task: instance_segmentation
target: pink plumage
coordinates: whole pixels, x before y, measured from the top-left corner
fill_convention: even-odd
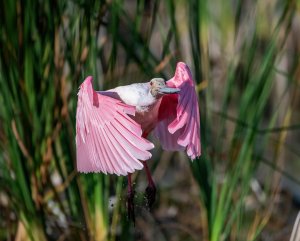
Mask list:
[[[150,132],[154,130],[154,134],[160,141],[164,150],[185,150],[191,159],[201,156],[200,131],[200,121],[198,101],[197,95],[195,89],[195,84],[188,66],[181,62],[177,64],[175,76],[162,85],[160,79],[154,79],[147,83],[136,84],[118,87],[112,90],[96,92],[92,86],[92,77],[87,77],[80,87],[78,95],[78,101],[76,119],[77,169],[81,172],[94,172],[113,173],[119,175],[126,175],[135,171],[143,168],[143,164],[139,160],[144,161],[151,158],[150,150],[155,146],[145,138]]]
[[[125,104],[118,100],[96,93],[92,87],[92,77],[87,77],[81,86],[78,95],[78,102],[76,118],[76,135],[77,157],[77,167],[79,172],[93,172],[114,173],[118,175],[126,175],[136,170],[142,169],[143,165],[139,160],[146,160],[150,158],[152,153],[147,152],[155,146],[145,139],[141,137],[142,133],[141,126],[134,121],[128,115],[135,115],[135,108]]]
[[[173,95],[167,95],[162,97],[162,105],[159,110],[162,117],[160,121],[154,130],[155,134],[159,139],[164,149],[176,151],[177,150],[186,150],[189,157],[193,159],[201,155],[200,130],[200,118],[197,94],[195,88],[195,84],[188,66],[182,62],[178,62],[176,69],[175,76],[168,81],[167,80],[167,85],[171,87],[175,87],[180,89],[180,92],[176,101]],[[165,132],[167,128],[168,132]]]

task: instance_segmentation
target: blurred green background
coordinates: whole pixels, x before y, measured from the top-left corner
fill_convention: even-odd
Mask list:
[[[300,87],[300,3],[296,0],[267,0],[261,1],[243,0],[189,0],[164,0],[80,0],[59,1],[55,0],[13,0],[0,2],[0,240],[111,240],[205,240],[209,241],[236,240],[289,240],[294,220],[300,201]],[[136,226],[127,220],[126,205],[126,178],[96,174],[76,174],[75,137],[75,118],[78,87],[87,75],[93,75],[95,88],[100,90],[135,82],[145,82],[154,77],[172,78],[177,61],[184,61],[189,65],[196,81],[200,104],[201,122],[202,155],[200,159],[190,162],[184,153],[173,153],[162,151],[157,142],[150,164],[158,190],[158,196],[153,210],[148,212],[143,195],[147,184],[144,171],[135,174],[136,206]]]

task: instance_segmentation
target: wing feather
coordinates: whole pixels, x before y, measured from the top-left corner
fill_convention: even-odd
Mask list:
[[[200,121],[199,108],[197,94],[195,90],[195,84],[188,66],[184,63],[181,62],[177,64],[175,76],[166,82],[169,87],[175,87],[180,89],[177,99],[176,106],[172,105],[171,102],[175,103],[174,99],[174,95],[167,95],[163,97],[161,105],[159,109],[159,122],[154,131],[155,135],[159,138],[163,148],[167,150],[180,150],[185,149],[188,155],[191,159],[195,159],[201,155],[200,128]]]
[[[103,155],[104,159],[104,160],[108,160],[106,162],[98,161],[100,163],[105,166],[102,168],[109,168],[107,167],[111,165],[114,168],[108,173],[115,173],[115,174],[119,175],[124,171],[122,170],[130,169],[130,166],[124,165],[126,164],[117,160],[117,162],[112,154],[113,150],[111,149],[112,143],[111,145],[108,135],[107,137],[107,132],[105,132],[103,128],[99,128],[98,126],[99,130],[99,140],[100,140],[102,145],[101,146],[102,149],[100,153]]]
[[[119,133],[119,141],[122,141],[128,147],[127,149],[131,151],[136,153],[138,159],[142,160],[146,160],[150,158],[151,157],[151,153],[149,156],[149,152],[141,150],[141,147],[145,149],[145,150],[149,150],[150,147],[151,149],[151,145],[152,143],[146,140],[145,141],[145,142],[140,144],[144,146],[141,146],[137,147],[133,144],[139,141],[139,137],[135,135],[135,134],[131,132],[125,127],[116,122],[115,126],[116,130],[115,134],[116,133]],[[123,129],[122,133],[121,131],[120,133],[120,129]]]
[[[131,119],[129,116],[125,115],[124,114],[123,118],[120,118],[116,120],[121,124],[121,125],[126,127],[128,129],[133,133],[138,136],[141,136],[142,135],[142,131],[141,126]]]
[[[151,156],[150,150],[155,146],[152,143],[142,137],[142,127],[127,115],[135,115],[135,107],[127,105],[116,99],[102,95],[94,91],[92,85],[92,77],[87,77],[80,87],[78,95],[78,100],[76,118],[76,136],[77,158],[77,168],[79,172],[94,172],[113,173],[119,175],[126,175],[144,167],[139,160],[148,160]]]
[[[103,162],[99,161],[98,155],[94,155],[94,161],[95,165],[99,167],[102,170],[107,170],[108,173],[115,173],[119,175],[122,169],[124,171],[124,167],[117,162],[112,161],[111,150],[110,145],[107,140],[109,140],[107,136],[107,132],[105,132],[103,128],[100,127],[99,123],[103,122],[104,124],[106,116],[101,117],[94,112],[91,113],[91,114],[94,125],[96,130],[92,135],[96,135],[97,136],[93,138],[93,143],[95,143],[96,151],[96,153],[100,153],[105,157],[107,161]],[[108,111],[107,110],[106,106],[103,107],[104,111]]]
[[[107,144],[106,148],[109,153],[109,157],[110,161],[116,164],[116,168],[114,171],[109,173],[114,173],[118,175],[125,175],[127,174],[125,170],[132,171],[132,167],[130,166],[125,167],[125,163],[126,162],[122,161],[122,157],[118,155],[120,153],[118,153],[114,144],[114,140],[111,140],[109,135],[107,131],[104,136],[105,140]]]
[[[131,152],[124,148],[123,146],[126,146],[127,143],[122,143],[121,145],[120,136],[117,132],[112,133],[112,131],[110,127],[108,130],[108,134],[111,142],[114,142],[115,145],[113,146],[115,153],[116,153],[121,157],[122,161],[122,163],[126,164],[128,166],[134,171],[134,169],[140,170],[143,166],[142,164],[137,158],[130,154]],[[134,162],[129,163],[127,160],[131,158]]]
[[[119,152],[123,159],[125,156],[124,162],[130,164],[127,162],[127,158],[130,158],[134,160],[134,164],[140,165],[142,163],[137,159],[139,158],[130,154],[131,152],[132,154],[131,145],[133,144],[127,141],[126,142],[126,138],[123,138],[122,134],[117,130],[116,129],[116,125],[115,125],[108,127],[108,134],[111,141],[115,143],[115,148],[117,148],[117,152]],[[125,146],[126,148],[126,149],[124,148]],[[131,166],[133,166],[132,164]]]
[[[124,158],[120,153],[117,147],[118,141],[115,140],[110,134],[109,130],[107,130],[107,132],[105,134],[105,138],[108,145],[107,148],[110,152],[110,160],[118,165],[118,169],[117,167],[115,174],[120,175],[126,175],[127,173],[127,172],[123,170],[127,170],[128,172],[132,172],[134,171],[135,161],[135,159],[133,163],[133,159],[130,163],[126,163],[128,162],[122,158]]]

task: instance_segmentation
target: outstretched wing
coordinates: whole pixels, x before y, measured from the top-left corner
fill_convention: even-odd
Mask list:
[[[87,77],[80,87],[78,95],[78,100],[76,118],[76,136],[77,158],[77,168],[79,172],[94,172],[113,173],[119,175],[126,175],[135,171],[143,168],[142,163],[138,160],[146,160],[150,158],[152,154],[147,151],[155,147],[152,143],[141,137],[142,131],[141,126],[127,115],[135,115],[135,107],[127,105],[116,99],[102,95],[94,91],[92,85],[92,77]]]
[[[188,66],[182,62],[178,62],[176,69],[175,76],[166,83],[170,87],[175,87],[180,89],[180,93],[176,95],[167,95],[162,98],[159,110],[159,122],[155,128],[154,133],[159,139],[164,150],[185,150],[190,158],[193,159],[201,155],[200,128],[200,118],[197,94],[195,90],[195,84]]]

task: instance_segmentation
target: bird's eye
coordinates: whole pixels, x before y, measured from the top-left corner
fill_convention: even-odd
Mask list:
[[[153,82],[150,82],[151,87],[153,84]]]

